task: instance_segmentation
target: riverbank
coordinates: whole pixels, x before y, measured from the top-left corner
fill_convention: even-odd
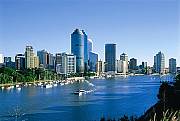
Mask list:
[[[78,81],[85,80],[85,78],[83,77],[70,77],[72,78],[68,78],[64,80],[36,80],[32,82],[22,82],[12,83],[0,84],[0,88],[5,87],[13,86],[20,85],[24,85],[35,84],[33,85],[40,83],[50,83],[55,82],[56,84],[56,81],[62,83],[66,83],[71,82],[72,83]]]

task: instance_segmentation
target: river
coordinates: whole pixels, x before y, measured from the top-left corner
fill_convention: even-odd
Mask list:
[[[70,84],[62,86],[58,85],[57,87],[49,88],[49,89],[38,87],[24,87],[20,90],[15,89],[7,90],[0,90],[0,121],[62,121],[85,121],[100,120],[101,117],[119,118],[120,116],[127,115],[134,115],[139,116],[143,114],[147,109],[157,102],[157,95],[160,84],[160,81],[168,80],[172,80],[172,77],[168,76],[161,77],[159,76],[150,76],[129,76],[125,78],[121,77],[113,79],[93,79],[79,83]],[[83,89],[89,91],[87,94],[80,96],[72,94],[75,91],[79,89]]]

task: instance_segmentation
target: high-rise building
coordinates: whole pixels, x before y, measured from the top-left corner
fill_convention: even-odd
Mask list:
[[[15,62],[12,62],[11,57],[4,57],[4,64],[6,67],[15,68]]]
[[[117,69],[117,73],[122,73],[123,71],[122,67],[123,63],[123,61],[121,60],[117,60],[116,63],[117,61],[116,65]]]
[[[85,59],[84,54],[84,47],[85,49],[84,44],[84,34],[78,29],[76,29],[71,35],[71,53],[76,56],[76,71],[79,73],[84,73],[84,64],[85,66],[84,61],[84,57]]]
[[[56,72],[59,74],[67,74],[76,73],[76,57],[74,55],[70,54],[63,53],[60,53],[56,54]]]
[[[72,54],[67,54],[67,73],[69,74],[76,73],[76,56]]]
[[[154,58],[154,69],[155,73],[164,74],[165,68],[165,57],[163,53],[161,52],[157,52],[159,53],[155,55]]]
[[[26,69],[30,68],[34,68],[34,58],[33,47],[31,46],[26,46],[25,57],[25,67]]]
[[[129,64],[129,69],[132,70],[136,70],[137,68],[137,59],[133,58],[131,58]]]
[[[53,69],[54,71],[55,67],[55,56],[54,58],[53,54],[49,53],[47,55],[47,61],[48,67],[46,68],[51,69]]]
[[[39,64],[45,68],[47,67],[47,60],[48,62],[47,58],[48,54],[46,50],[39,50],[41,51],[37,51],[37,55],[39,58]]]
[[[176,63],[176,59],[172,58],[170,58],[169,61],[169,73],[176,74],[177,70]]]
[[[104,71],[103,65],[104,66],[103,60],[102,62],[101,60],[97,62],[96,67],[96,72],[98,76],[102,75],[102,74]]]
[[[27,69],[38,68],[39,66],[39,58],[37,55],[36,57],[33,51],[33,47],[31,46],[26,46],[25,55],[25,68]]]
[[[121,69],[123,69],[121,71],[123,72],[120,72],[125,74],[128,73],[128,55],[124,53],[120,55],[120,60],[122,61],[122,65]]]
[[[146,69],[147,67],[147,62],[142,62],[142,69]]]
[[[66,53],[59,53],[57,54],[56,55],[56,72],[59,74],[67,74],[67,57]]]
[[[89,68],[90,66],[89,70],[93,72],[96,72],[96,65],[98,61],[98,54],[91,52],[89,54]]]
[[[0,54],[0,63],[3,63],[3,54]]]
[[[84,71],[88,71],[88,63],[89,55],[88,42],[88,37],[84,30],[82,30],[82,32],[84,36]]]
[[[39,68],[39,57],[38,56],[34,56],[34,67],[32,68]]]
[[[61,63],[61,53],[56,53],[55,60],[55,66],[58,66],[56,65]]]
[[[4,63],[12,62],[11,61],[11,57],[4,57]]]
[[[106,62],[105,67],[105,72],[116,72],[116,44],[105,44],[105,64]]]
[[[15,57],[15,66],[17,70],[24,70],[25,68],[25,58],[24,54],[17,54]]]
[[[88,38],[88,52],[92,52],[93,47],[93,43],[91,39]]]

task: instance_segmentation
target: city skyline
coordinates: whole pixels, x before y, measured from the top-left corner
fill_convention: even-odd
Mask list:
[[[168,60],[171,58],[177,58],[177,66],[180,66],[179,60],[180,56],[178,52],[179,48],[177,44],[178,42],[178,6],[177,1],[149,1],[143,2],[140,0],[136,0],[134,3],[132,0],[124,1],[104,1],[101,6],[102,1],[87,1],[87,3],[83,3],[78,0],[77,2],[70,1],[63,1],[59,2],[55,1],[51,2],[47,1],[44,2],[40,1],[37,2],[33,1],[9,2],[1,1],[1,7],[0,28],[0,52],[4,55],[13,57],[18,53],[24,52],[26,45],[33,45],[35,52],[44,49],[54,54],[60,52],[66,52],[70,53],[70,35],[76,27],[77,28],[82,29],[86,31],[89,38],[93,40],[94,44],[94,52],[98,53],[101,60],[104,60],[104,45],[107,43],[115,43],[117,46],[116,58],[119,59],[120,54],[124,52],[128,54],[129,58],[137,58],[138,64],[146,60],[151,67],[153,64],[153,57],[157,52],[161,51],[165,54],[166,66],[168,68]],[[70,2],[75,4],[68,7]],[[86,6],[93,6],[93,8],[89,8]],[[39,7],[40,3],[42,5],[40,10]],[[110,9],[104,9],[108,7]]]

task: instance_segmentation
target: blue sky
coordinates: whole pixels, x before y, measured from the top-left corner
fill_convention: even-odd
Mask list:
[[[70,34],[77,28],[85,30],[88,35],[93,41],[93,51],[99,54],[99,57],[104,60],[104,43],[117,43],[117,57],[119,60],[119,55],[124,52],[128,54],[129,58],[137,58],[139,64],[143,61],[147,61],[152,67],[153,61],[153,57],[158,51],[162,51],[165,55],[166,59],[166,67],[168,64],[168,59],[172,57],[176,58],[178,62],[178,66],[180,66],[180,22],[180,6],[178,0],[0,0],[0,53],[6,56],[15,56],[16,53],[23,53],[26,45],[32,45],[36,51],[38,50],[45,49],[51,53],[64,52],[70,52]]]

